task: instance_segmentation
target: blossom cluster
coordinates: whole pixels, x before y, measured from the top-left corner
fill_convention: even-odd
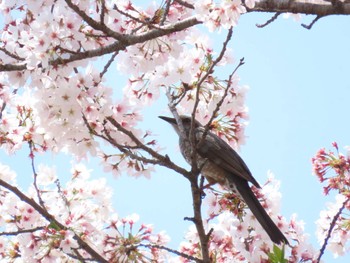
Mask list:
[[[336,257],[342,256],[349,251],[349,243],[350,233],[349,229],[350,219],[348,215],[348,211],[350,210],[350,204],[349,199],[342,195],[338,194],[335,199],[335,202],[327,204],[327,209],[320,211],[320,218],[316,221],[317,229],[316,233],[319,244],[323,244],[327,239],[327,249],[332,252],[333,256]]]
[[[208,191],[205,201],[207,208],[208,218],[206,226],[207,230],[212,230],[209,242],[209,248],[211,257],[214,262],[269,262],[269,255],[273,250],[273,244],[264,230],[253,215],[249,209],[245,209],[245,205],[238,198],[228,194],[224,194],[214,191]],[[285,235],[290,242],[291,246],[285,246],[288,262],[316,262],[317,253],[308,240],[308,236],[304,232],[303,222],[297,219],[297,215],[293,215],[289,221],[279,214],[279,205],[281,201],[281,195],[278,190],[279,186],[279,182],[275,179],[272,173],[269,173],[269,180],[263,185],[262,189],[254,189],[262,204],[274,221]],[[191,255],[196,256],[200,255],[200,248],[198,235],[194,227],[191,227],[186,236],[186,241],[182,242],[180,249],[185,253]],[[191,262],[186,259],[182,259],[183,262]]]
[[[153,168],[140,160],[131,159],[126,153],[114,154],[105,153],[100,141],[113,141],[115,145],[128,146],[130,152],[140,157],[145,157],[129,136],[107,120],[110,116],[138,138],[141,142],[159,151],[156,141],[145,135],[150,133],[140,130],[137,126],[142,120],[142,108],[149,106],[168,90],[180,99],[178,109],[180,113],[190,114],[196,101],[197,82],[202,82],[197,110],[198,120],[208,121],[225,89],[229,89],[228,94],[210,128],[237,148],[244,142],[244,132],[247,116],[247,109],[244,103],[247,88],[238,85],[238,78],[235,74],[232,80],[218,78],[210,66],[218,52],[203,31],[192,28],[148,40],[141,41],[114,53],[118,71],[128,76],[127,84],[123,90],[123,95],[116,99],[116,92],[122,88],[116,83],[112,87],[108,84],[104,75],[109,66],[105,59],[99,59],[97,54],[110,54],[112,46],[122,42],[125,35],[131,37],[137,34],[146,34],[160,26],[163,7],[153,3],[143,9],[128,1],[109,1],[101,3],[97,1],[28,1],[2,1],[0,8],[6,22],[2,31],[2,50],[1,63],[10,67],[0,74],[0,98],[2,107],[1,111],[0,144],[10,154],[22,148],[23,144],[29,142],[34,146],[34,152],[48,151],[70,153],[78,160],[92,156],[99,156],[106,170],[118,174],[126,168],[131,175],[150,175]],[[170,6],[163,26],[195,17],[196,7],[194,11],[174,1]],[[225,49],[223,57],[216,67],[222,67],[232,64],[233,60],[229,49]],[[243,5],[235,1],[224,1],[225,5]],[[102,71],[101,63],[106,63]],[[98,134],[101,140],[95,139]],[[103,14],[103,22],[99,23]]]
[[[338,145],[334,141],[333,146],[337,152],[329,151],[327,152],[324,148],[319,150],[316,155],[316,156],[312,158],[313,170],[321,182],[326,183],[326,185],[324,188],[324,193],[328,195],[331,190],[335,190],[349,198],[350,182],[350,157],[346,156],[339,152]],[[332,170],[333,174],[329,175]]]
[[[192,1],[166,1],[161,5],[154,2],[143,8],[137,6],[128,0],[98,1],[90,0],[4,0],[0,4],[0,11],[3,17],[0,50],[0,148],[12,155],[29,143],[31,161],[42,152],[67,153],[79,163],[72,167],[70,181],[61,185],[55,170],[47,166],[38,166],[33,185],[25,192],[16,187],[15,174],[6,165],[0,165],[0,178],[2,185],[11,184],[14,188],[0,187],[0,257],[10,262],[70,262],[89,261],[92,254],[86,251],[82,242],[110,262],[143,261],[152,260],[158,262],[171,260],[162,247],[169,241],[164,232],[153,234],[152,226],[142,224],[137,228],[138,215],[119,219],[111,205],[112,192],[104,178],[90,180],[90,171],[78,162],[89,157],[99,157],[105,170],[117,175],[124,173],[133,176],[149,176],[153,170],[154,154],[161,150],[151,131],[143,131],[139,126],[143,119],[143,110],[153,105],[161,97],[167,97],[180,114],[196,113],[196,118],[204,124],[211,121],[210,129],[237,149],[244,141],[244,133],[248,112],[245,102],[246,86],[239,85],[239,79],[232,69],[230,77],[219,77],[218,70],[231,67],[235,62],[226,44],[219,48],[203,31],[192,26],[201,23],[210,31],[233,28],[241,15],[256,4],[254,0]],[[227,195],[208,194],[208,219],[206,226],[208,232],[213,229],[209,246],[212,259],[219,263],[233,259],[239,262],[263,262],[267,260],[272,249],[265,233],[248,210],[240,203],[238,207]],[[289,222],[277,213],[280,197],[277,184],[272,178],[261,191],[256,192],[271,215],[288,237],[297,242],[289,250],[289,262],[313,260],[315,253],[309,245],[300,221],[294,216]],[[179,250],[190,256],[200,257],[198,234],[195,229],[191,228]],[[107,82],[107,74],[111,70],[125,75],[127,84],[123,85],[117,78]],[[50,221],[40,209],[34,209],[34,201],[55,220]],[[20,197],[16,190],[26,194],[27,201]],[[342,184],[346,185],[348,173],[344,174]],[[324,166],[323,157],[320,153],[320,165]]]
[[[259,2],[256,0],[248,0],[244,1],[244,3],[240,0],[236,0],[228,1],[230,0],[222,1],[216,3],[212,0],[206,0],[204,1],[196,1],[194,5],[195,9],[197,13],[197,17],[212,31],[222,28],[229,28],[237,25],[239,19],[241,14],[246,12],[246,7],[251,8],[255,7],[255,2]]]
[[[349,154],[345,155],[340,152],[337,143],[333,142],[333,147],[336,151],[327,151],[323,148],[318,151],[315,157],[312,158],[313,170],[315,174],[321,182],[326,184],[324,187],[324,194],[329,195],[331,191],[337,192],[334,203],[330,203],[327,205],[327,209],[320,212],[320,217],[317,221],[317,236],[320,244],[327,242],[328,244],[327,249],[329,249],[336,257],[344,254],[349,248],[348,241],[350,237],[350,219],[347,214],[350,209],[350,158]]]
[[[90,170],[81,164],[72,165],[70,179],[64,186],[59,183],[55,169],[44,165],[39,165],[37,173],[37,185],[32,185],[27,191],[27,197],[33,202],[39,203],[38,195],[44,200],[43,207],[56,221],[49,221],[45,215],[34,209],[33,205],[20,199],[15,193],[3,188],[0,191],[1,212],[0,221],[2,232],[8,234],[0,236],[0,258],[9,262],[55,262],[59,259],[63,262],[80,262],[80,259],[87,259],[91,257],[79,242],[77,236],[110,262],[141,261],[146,258],[160,262],[166,257],[165,253],[157,248],[166,244],[170,240],[164,232],[154,234],[152,226],[143,224],[135,231],[139,218],[136,214],[121,218],[113,211],[111,203],[112,189],[108,187],[104,178],[90,180]],[[15,185],[16,174],[5,165],[0,164],[0,180]],[[58,225],[56,220],[65,227]]]

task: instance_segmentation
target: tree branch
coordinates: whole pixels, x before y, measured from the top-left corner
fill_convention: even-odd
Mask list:
[[[174,254],[190,260],[192,260],[196,262],[201,262],[201,260],[197,258],[186,254],[176,250],[160,245],[145,245],[141,244],[140,246],[142,246],[148,248],[154,248],[161,249]]]
[[[331,236],[333,230],[336,225],[336,222],[340,216],[343,210],[344,210],[347,203],[349,201],[348,197],[343,203],[342,205],[336,214],[333,218],[331,224],[330,222],[330,227],[329,227],[327,235],[322,246],[320,250],[320,253],[318,257],[316,262],[319,263],[321,260],[322,255],[323,255],[326,248],[329,240]]]
[[[152,148],[148,147],[144,144],[130,131],[126,129],[119,123],[114,119],[111,117],[107,117],[107,120],[115,127],[120,131],[129,137],[138,147],[146,152],[156,159],[158,160],[157,164],[167,167],[183,175],[187,178],[191,176],[190,175],[189,172],[184,169],[183,168],[178,166],[170,160],[168,156],[164,156],[153,150]]]
[[[11,185],[1,179],[0,180],[0,186],[2,186],[10,191],[14,194],[22,201],[26,203],[31,206],[50,223],[52,222],[56,225],[61,229],[67,230],[69,229],[55,219],[56,218],[47,211],[47,210],[42,207],[31,198],[30,198],[20,191],[18,188]],[[74,234],[74,239],[76,239],[80,247],[86,251],[88,253],[96,260],[100,262],[107,263],[109,262],[105,259],[97,252],[84,241],[80,236],[75,233]]]
[[[10,57],[11,57],[17,60],[24,61],[24,59],[15,54],[10,52],[4,48],[2,47],[0,47],[0,51],[4,52],[4,53]]]
[[[164,24],[169,13],[170,8],[172,0],[166,0],[165,7],[164,6],[164,11],[159,24],[161,25],[165,25]]]
[[[39,203],[46,211],[46,208],[43,200],[41,196],[41,192],[39,188],[38,189],[37,180],[38,175],[36,171],[34,157],[35,159],[34,153],[34,149],[33,142],[29,141],[31,142],[28,142],[30,151],[31,162],[31,166],[33,174],[33,185],[36,192]]]
[[[292,13],[307,14],[311,14],[319,16],[324,16],[337,14],[338,15],[350,15],[350,3],[344,3],[341,1],[336,1],[335,5],[329,2],[321,0],[317,1],[312,1],[306,0],[302,1],[288,0],[261,0],[255,3],[255,8],[247,8],[247,12],[263,12]]]
[[[221,51],[219,55],[211,64],[204,75],[204,76],[201,77],[196,85],[196,94],[195,103],[192,112],[192,123],[189,135],[192,149],[197,149],[198,145],[198,143],[196,143],[194,131],[195,127],[194,124],[196,112],[200,100],[199,96],[202,83],[208,78],[210,74],[212,74],[213,70],[222,59],[227,49],[227,46],[232,37],[233,30],[232,26],[228,31],[227,35],[222,47]],[[197,160],[196,151],[192,151],[192,169],[195,169],[194,168],[198,170],[198,168],[196,168],[197,164]],[[201,139],[202,143],[205,139],[206,133],[209,131],[206,131],[203,135]],[[209,125],[210,127],[211,122],[208,122],[206,129],[209,130]]]
[[[26,64],[0,64],[0,72],[7,71],[5,72],[16,71],[22,71],[27,69]]]
[[[239,63],[230,75],[228,79],[228,82],[226,87],[224,93],[219,101],[216,106],[209,121],[208,122],[204,127],[204,129],[201,140],[198,142],[197,147],[200,147],[203,142],[204,144],[205,138],[206,136],[209,131],[210,126],[220,109],[224,101],[227,96],[229,88],[230,88],[232,79],[234,75],[241,66],[244,65],[244,58],[242,58]]]
[[[96,21],[89,16],[77,6],[78,5],[73,4],[71,0],[65,0],[65,1],[70,8],[76,13],[90,26],[95,30],[104,32],[107,35],[121,42],[123,42],[124,37],[123,34],[116,32],[112,30],[103,23],[103,21],[99,22]],[[103,7],[105,6],[102,6],[103,13],[101,13],[101,19],[104,12]]]
[[[197,154],[195,150],[197,146],[196,141],[194,130],[195,118],[196,110],[200,100],[199,93],[202,83],[207,79],[210,74],[212,74],[213,70],[222,59],[227,49],[227,46],[232,37],[233,28],[232,30],[232,26],[228,31],[226,39],[223,44],[221,51],[217,58],[211,63],[203,76],[201,77],[196,85],[196,94],[195,103],[193,107],[192,114],[192,123],[188,137],[190,138],[186,138],[186,134],[184,130],[182,122],[176,109],[176,104],[172,101],[173,98],[167,89],[167,94],[169,102],[168,106],[175,118],[178,124],[180,131],[180,136],[183,136],[183,139],[188,140],[191,144],[192,151],[191,158],[191,172],[192,176],[188,178],[191,184],[191,191],[192,195],[194,216],[192,220],[196,227],[198,233],[202,255],[202,262],[211,262],[210,257],[208,245],[211,233],[210,231],[207,235],[204,228],[201,212],[202,198],[202,190],[198,182],[199,175],[202,167],[199,168],[197,162]],[[229,79],[231,79],[236,70],[234,70]],[[219,103],[219,109],[222,103],[223,102]],[[222,100],[226,99],[224,97]],[[243,64],[243,61],[240,62]],[[228,87],[230,86],[228,83]]]
[[[176,2],[181,5],[188,8],[193,9],[194,9],[194,5],[191,4],[185,1],[181,0],[174,0],[174,2]]]
[[[104,67],[103,71],[100,74],[100,78],[102,79],[104,75],[108,70],[108,69],[111,65],[113,62],[115,58],[118,54],[119,52],[117,51],[113,53],[111,57],[108,61]]]
[[[64,65],[76,61],[101,56],[123,50],[127,47],[133,45],[154,39],[163,36],[176,32],[184,30],[193,26],[202,23],[194,17],[190,17],[177,23],[165,26],[159,29],[153,29],[147,32],[136,35],[123,35],[122,41],[117,41],[109,45],[100,48],[77,53],[71,55],[65,59],[60,58],[50,61],[48,65],[55,66]],[[22,71],[27,69],[26,64],[0,64],[0,72],[7,71]]]
[[[191,186],[191,190],[193,202],[193,206],[194,216],[193,221],[196,227],[198,233],[202,255],[202,260],[201,262],[205,263],[209,263],[211,262],[210,257],[208,244],[209,242],[210,235],[207,235],[205,231],[201,212],[202,198],[202,190],[198,185],[198,176],[190,178]]]
[[[227,49],[227,46],[232,37],[233,30],[232,26],[228,31],[226,38],[223,44],[223,46],[219,55],[211,64],[203,77],[199,79],[198,83],[196,85],[197,90],[196,95],[196,99],[194,107],[192,113],[192,122],[193,122],[195,117],[195,113],[197,109],[199,101],[199,95],[200,87],[202,84],[208,77],[212,72],[213,70],[222,59]]]
[[[268,25],[277,19],[278,17],[281,13],[282,12],[278,12],[276,13],[268,20],[266,22],[262,24],[257,24],[255,25],[259,28],[262,28]]]
[[[0,232],[0,236],[14,236],[25,233],[31,233],[42,230],[46,227],[44,226],[40,227],[38,227],[30,229],[23,229],[15,231],[7,232]]]
[[[312,22],[308,25],[304,24],[302,24],[300,25],[307,29],[311,29],[314,24],[322,17],[320,16],[316,16]]]

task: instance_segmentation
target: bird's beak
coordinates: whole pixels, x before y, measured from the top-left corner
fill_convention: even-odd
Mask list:
[[[175,124],[176,125],[177,124],[175,119],[170,117],[162,116],[158,116],[159,118],[171,124]]]

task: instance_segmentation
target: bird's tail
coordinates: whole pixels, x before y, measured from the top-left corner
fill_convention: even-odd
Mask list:
[[[258,221],[262,226],[269,236],[272,241],[277,244],[286,243],[284,244],[289,244],[288,240],[272,220],[260,203],[252,191],[247,181],[243,180],[234,180],[238,191],[241,196]]]

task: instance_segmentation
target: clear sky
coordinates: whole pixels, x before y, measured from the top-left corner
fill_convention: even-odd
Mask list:
[[[340,148],[346,145],[350,145],[348,113],[349,109],[350,87],[350,69],[349,65],[350,57],[350,36],[348,32],[350,21],[349,17],[331,16],[319,20],[311,30],[306,30],[293,20],[280,18],[265,28],[261,29],[254,27],[255,23],[263,23],[270,15],[254,14],[243,15],[234,37],[234,48],[236,56],[246,58],[246,64],[239,72],[242,82],[247,84],[251,87],[248,97],[247,104],[250,109],[250,123],[247,129],[247,143],[242,148],[242,155],[259,181],[264,181],[266,170],[271,169],[281,181],[281,191],[283,195],[282,212],[287,217],[297,212],[299,219],[304,219],[306,231],[310,233],[316,245],[316,240],[314,235],[316,228],[314,222],[318,219],[320,210],[324,208],[326,199],[323,194],[321,185],[311,171],[311,159],[319,148],[323,147],[330,148],[333,141],[337,141]],[[350,262],[350,255],[340,258],[336,262]],[[327,257],[324,262],[332,262],[336,261],[333,257]],[[305,17],[304,22],[310,21],[310,17]]]
[[[266,180],[267,171],[270,169],[281,182],[282,202],[282,214],[288,218],[294,213],[298,213],[298,218],[305,221],[306,232],[310,233],[314,246],[318,248],[315,237],[315,222],[328,199],[323,196],[322,187],[312,173],[310,160],[320,147],[331,148],[332,141],[337,141],[340,147],[350,144],[349,128],[350,70],[350,17],[332,16],[320,19],[310,31],[305,29],[297,22],[281,18],[263,29],[256,28],[255,23],[263,23],[272,15],[266,14],[247,14],[242,17],[234,31],[231,47],[237,60],[244,56],[246,64],[238,70],[242,83],[250,86],[246,103],[249,108],[250,122],[246,130],[247,142],[241,148],[241,154],[257,180],[262,183]],[[157,231],[164,230],[172,237],[171,247],[176,248],[190,223],[182,221],[184,217],[192,216],[190,192],[190,187],[186,180],[180,176],[164,169],[158,169],[150,180],[143,178],[136,179],[123,176],[116,179],[110,174],[103,175],[96,160],[91,160],[87,166],[94,169],[93,177],[106,176],[115,190],[115,207],[121,217],[133,213],[139,213],[142,223],[153,223]],[[165,101],[161,101],[148,109],[143,128],[148,129],[157,129],[160,143],[168,148],[163,151],[177,162],[187,167],[177,148],[177,136],[167,124],[156,117],[167,113]],[[13,168],[19,172],[19,179],[30,176],[30,161],[25,157],[28,153],[28,149],[8,158],[1,152],[0,157],[3,163],[11,162]],[[56,165],[59,171],[68,173],[70,164],[68,157],[47,155],[41,161]],[[121,85],[125,80],[115,77],[115,72],[109,72],[108,76],[116,92],[121,92]],[[337,259],[327,254],[324,262],[350,262],[350,255]],[[225,34],[212,34],[219,41]],[[308,16],[303,22],[311,21]],[[233,70],[229,67],[227,73]]]

